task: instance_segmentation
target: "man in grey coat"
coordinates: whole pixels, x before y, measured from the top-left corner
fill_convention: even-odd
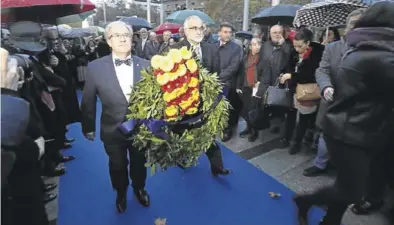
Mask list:
[[[337,76],[337,70],[343,56],[349,48],[344,40],[340,40],[329,44],[326,47],[321,60],[320,65],[315,74],[317,82],[321,91],[322,97],[318,114],[316,121],[316,124],[319,129],[322,129],[322,120],[330,103],[333,99],[334,90],[336,85],[331,82],[331,78]],[[326,145],[322,135],[320,135],[318,145],[318,151],[313,163],[313,166],[305,169],[303,174],[308,177],[317,176],[322,174],[326,172],[328,162],[330,157],[329,157]],[[352,30],[355,23],[359,18],[364,11],[364,9],[360,9],[350,13],[347,19],[346,33]]]
[[[126,138],[118,129],[119,125],[126,120],[126,115],[128,111],[129,99],[128,95],[131,93],[132,88],[141,78],[141,70],[149,67],[149,61],[136,56],[131,56],[131,48],[133,32],[131,27],[120,21],[115,21],[106,26],[106,39],[112,50],[112,54],[91,62],[88,66],[88,71],[85,86],[83,92],[81,107],[83,116],[82,127],[83,133],[88,140],[94,140],[96,128],[96,109],[97,97],[100,98],[102,105],[100,137],[104,144],[105,150],[109,158],[109,170],[112,186],[117,191],[116,206],[119,213],[123,213],[126,209],[126,195],[129,183],[129,176],[130,176],[134,193],[139,201],[144,206],[149,206],[149,196],[145,189],[145,182],[147,174],[145,153],[139,149],[134,148],[131,141]],[[130,159],[130,165],[128,159],[128,154]]]

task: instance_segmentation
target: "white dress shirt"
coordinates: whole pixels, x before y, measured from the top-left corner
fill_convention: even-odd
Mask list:
[[[116,57],[118,56],[113,55],[113,62],[116,73],[117,78],[121,88],[128,102],[130,97],[129,96],[131,92],[133,84],[133,77],[134,73],[133,68],[133,61],[130,66],[123,64],[119,66],[116,66],[115,64],[115,60],[120,58]],[[127,59],[131,59],[131,56],[128,56]]]
[[[142,50],[144,50],[146,42],[147,42],[147,37],[146,39],[142,39],[142,44],[141,42],[142,46]]]

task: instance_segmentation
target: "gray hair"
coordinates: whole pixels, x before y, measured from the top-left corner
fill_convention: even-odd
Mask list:
[[[256,41],[258,43],[256,44],[262,45],[262,39],[257,37],[253,37],[250,42],[251,44],[252,41]]]
[[[200,23],[203,23],[202,19],[199,17],[195,15],[194,15],[187,17],[184,22],[184,28],[189,28],[189,26],[188,26],[190,21],[193,20],[197,20],[202,22]]]
[[[105,38],[107,41],[109,37],[109,33],[110,33],[113,27],[113,26],[120,25],[121,25],[127,28],[131,35],[133,35],[133,31],[132,27],[124,22],[120,21],[116,21],[109,23],[105,28]]]
[[[149,34],[149,36],[157,36],[156,32],[151,31]]]
[[[141,32],[147,32],[147,29],[146,28],[142,28],[138,31]]]
[[[361,8],[357,9],[353,11],[349,14],[348,15],[346,20],[346,24],[348,24],[351,18],[356,16],[360,16],[360,15],[364,14],[364,12],[368,9],[364,8]]]
[[[169,30],[165,30],[163,33],[163,35],[167,33],[169,33],[171,36],[172,32]]]

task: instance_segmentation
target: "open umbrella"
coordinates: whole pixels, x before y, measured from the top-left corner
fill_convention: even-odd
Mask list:
[[[295,16],[297,11],[302,6],[296,5],[282,4],[284,5],[279,5],[263,9],[254,16],[251,21],[254,23],[260,24],[261,25],[272,26],[276,24],[287,25],[292,25]]]
[[[182,27],[182,25],[181,24],[177,24],[168,22],[164,22],[164,23],[155,28],[154,31],[158,34],[163,34],[163,32],[169,30],[167,31],[171,31],[171,33],[178,33],[180,27]]]
[[[123,17],[118,20],[124,22],[132,27],[134,31],[137,31],[142,28],[152,29],[152,27],[150,23],[146,20],[142,18],[138,17]]]
[[[238,31],[240,32],[236,32],[235,35],[237,37],[247,39],[252,39],[253,37],[253,36],[252,32],[248,31]]]
[[[203,22],[209,25],[215,25],[215,23],[208,15],[201,11],[197,10],[182,10],[171,13],[165,20],[172,23],[183,24],[186,18],[193,15],[198,16],[201,20],[202,18]]]
[[[311,3],[303,6],[301,9],[299,9],[293,23],[298,26],[303,25],[326,28],[329,27],[334,27],[341,26],[346,24],[346,19],[349,14],[356,9],[366,7],[366,4],[361,0],[327,0],[327,1]]]
[[[56,19],[60,17],[86,12],[95,9],[95,5],[88,0],[1,0],[1,18],[2,22],[12,22],[25,20],[26,21],[33,21],[45,23],[56,23]]]

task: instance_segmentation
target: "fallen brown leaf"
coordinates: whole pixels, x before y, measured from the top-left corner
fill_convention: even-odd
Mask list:
[[[154,224],[157,225],[166,225],[167,223],[167,219],[165,218],[157,218],[156,220],[155,218]]]

